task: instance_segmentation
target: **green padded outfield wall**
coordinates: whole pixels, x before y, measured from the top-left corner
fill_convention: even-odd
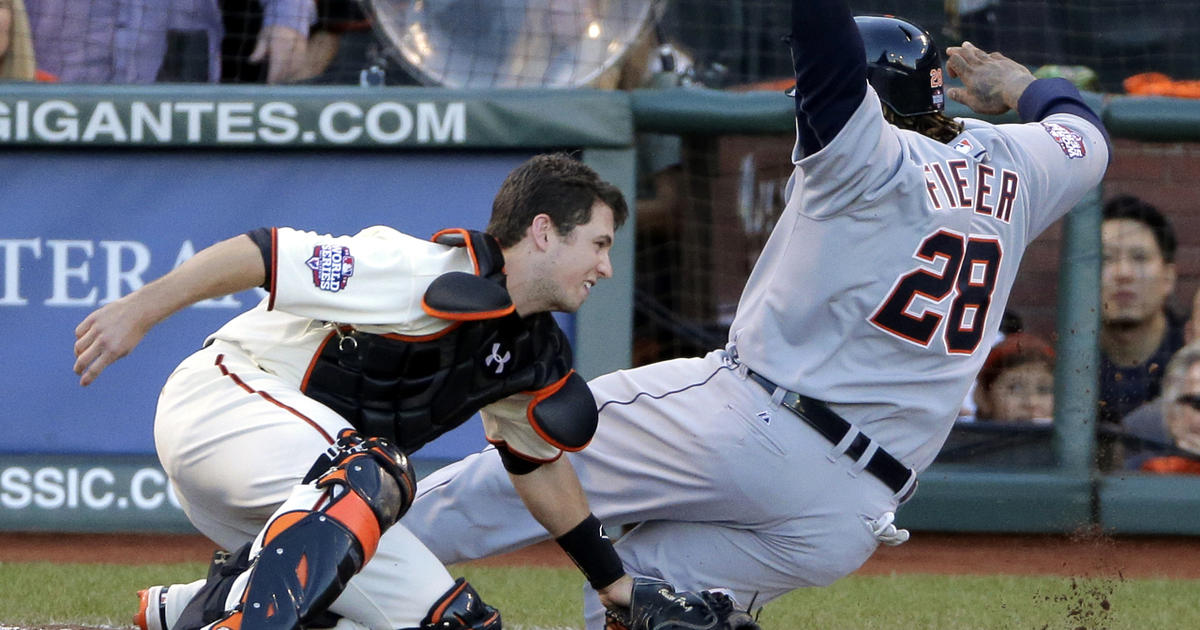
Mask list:
[[[625,93],[582,91],[457,91],[405,88],[359,89],[172,86],[132,87],[10,86],[0,96],[0,143],[10,159],[34,159],[86,169],[88,156],[133,156],[144,162],[179,160],[194,164],[247,157],[264,165],[310,155],[323,159],[395,159],[398,167],[414,167],[432,159],[435,173],[472,162],[553,149],[578,150],[587,162],[633,197],[636,132],[703,135],[739,134],[790,135],[792,128],[791,102],[777,93],[735,93],[682,89]],[[1094,379],[1093,350],[1084,335],[1077,335],[1061,351],[1073,364],[1060,369],[1055,448],[1058,468],[998,473],[938,465],[925,473],[917,496],[899,512],[900,524],[919,530],[1062,532],[1093,524],[1114,532],[1200,534],[1200,523],[1186,517],[1200,510],[1200,481],[1188,478],[1108,477],[1091,470],[1090,400],[1070,394]],[[0,529],[99,531],[188,531],[149,450],[128,453],[24,452],[10,444],[0,451]],[[71,385],[69,330],[94,304],[127,288],[137,246],[99,236],[92,241],[20,233],[29,209],[3,203],[0,315],[10,322],[16,310],[38,301],[35,284],[23,275],[25,267],[55,259],[42,302],[58,300],[76,309],[54,323],[58,328],[29,336],[62,337],[54,349],[61,392]],[[626,226],[614,253],[618,279],[602,284],[576,320],[578,368],[588,377],[630,365],[633,231]],[[1082,203],[1065,227],[1058,332],[1094,329],[1098,292],[1098,193]],[[1200,141],[1200,102],[1088,95],[1115,137],[1152,141]],[[33,434],[54,430],[41,418],[31,418],[13,409],[27,385],[10,381],[4,388],[6,427],[27,426]],[[122,418],[91,416],[70,429],[80,434],[120,432]],[[91,250],[120,253],[133,261],[87,261]],[[370,177],[386,177],[386,164],[363,163]],[[107,274],[109,284],[89,294],[87,283]],[[111,208],[103,220],[120,224],[123,211]],[[12,185],[0,174],[0,192]],[[457,188],[462,180],[436,183]],[[243,182],[227,182],[235,191]]]

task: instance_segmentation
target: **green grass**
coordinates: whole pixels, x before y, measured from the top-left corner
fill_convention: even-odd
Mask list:
[[[851,576],[827,588],[799,590],[767,606],[760,619],[766,630],[835,629],[859,630],[946,629],[1108,630],[1200,627],[1200,580],[1152,580],[1039,577],[894,575],[890,576]],[[127,627],[136,603],[133,593],[145,585],[186,581],[202,575],[206,567],[199,563],[138,566],[32,563],[0,563],[0,624],[25,627],[55,624]],[[451,568],[454,575],[465,575],[488,600],[504,612],[506,629],[582,628],[579,599],[581,578],[575,569],[464,567]]]

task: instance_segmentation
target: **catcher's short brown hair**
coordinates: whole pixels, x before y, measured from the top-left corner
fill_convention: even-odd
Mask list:
[[[628,208],[623,195],[615,186],[603,180],[589,167],[566,153],[554,153],[535,156],[514,169],[505,179],[494,199],[492,213],[486,232],[496,238],[502,248],[511,247],[521,240],[532,221],[538,214],[546,214],[551,218],[559,235],[566,236],[577,226],[591,222],[591,209],[596,200],[600,200],[612,209],[615,229],[619,228],[628,217]]]

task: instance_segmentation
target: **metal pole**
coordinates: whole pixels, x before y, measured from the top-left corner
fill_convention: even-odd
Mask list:
[[[1099,397],[1098,386],[1099,350],[1097,342],[1100,318],[1101,218],[1101,191],[1098,187],[1083,198],[1065,218],[1060,265],[1060,277],[1057,316],[1057,358],[1055,372],[1055,448],[1060,470],[1073,476],[1087,477],[1095,470],[1094,460],[1096,448],[1096,411]]]

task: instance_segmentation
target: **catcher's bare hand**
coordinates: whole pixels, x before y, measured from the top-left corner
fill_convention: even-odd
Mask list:
[[[627,573],[605,588],[598,590],[598,594],[601,602],[607,609],[622,608],[628,608],[631,604],[633,584],[633,580]]]
[[[976,112],[983,114],[1001,114],[1016,106],[1022,92],[1036,79],[1028,69],[999,53],[988,53],[967,41],[960,46],[947,48],[947,70],[950,76],[961,78],[964,87],[952,87],[947,92],[949,97],[966,105]]]
[[[145,310],[137,305],[128,296],[105,305],[88,315],[76,328],[74,350],[75,357],[74,372],[81,375],[80,386],[86,386],[95,380],[104,369],[118,359],[127,355],[141,340],[150,328],[145,319]]]

